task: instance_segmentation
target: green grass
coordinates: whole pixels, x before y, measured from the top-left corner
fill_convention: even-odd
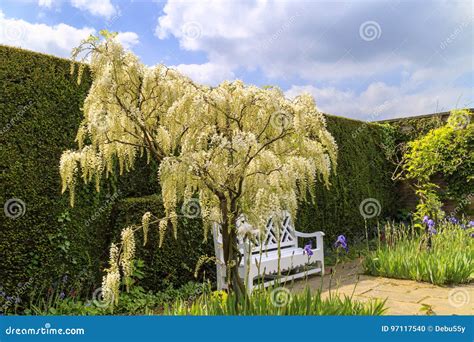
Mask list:
[[[400,225],[385,225],[385,241],[381,242],[375,251],[368,253],[363,264],[365,272],[371,275],[428,282],[438,285],[468,283],[474,279],[474,238],[471,237],[472,229],[462,229],[460,225],[443,222],[436,226],[437,234],[431,236],[431,248],[428,247],[428,236],[422,229]]]
[[[222,291],[209,294],[204,294],[191,303],[180,300],[176,301],[173,305],[165,307],[164,315],[194,315],[203,316],[226,315],[245,315],[249,316],[256,315],[369,315],[382,315],[385,311],[385,301],[377,300],[373,300],[366,302],[355,301],[349,296],[340,297],[335,295],[325,298],[322,297],[320,291],[312,292],[308,289],[300,293],[291,293],[285,288],[278,287],[273,289],[255,290],[247,301],[243,300],[239,301],[233,293],[228,294]]]

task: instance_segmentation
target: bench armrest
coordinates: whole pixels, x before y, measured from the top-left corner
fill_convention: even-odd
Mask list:
[[[306,233],[300,232],[295,230],[295,236],[298,237],[304,238],[319,237],[323,237],[325,235],[324,232],[320,231],[310,233]]]
[[[323,250],[323,236],[325,235],[324,232],[320,231],[318,231],[310,233],[306,233],[300,232],[295,230],[295,236],[301,238],[309,238],[316,237],[316,248],[322,250]]]

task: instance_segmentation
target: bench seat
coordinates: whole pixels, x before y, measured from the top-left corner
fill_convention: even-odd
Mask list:
[[[251,292],[256,281],[266,287],[271,285],[277,280],[281,282],[299,278],[316,273],[324,274],[323,232],[319,231],[311,233],[302,233],[295,230],[289,212],[283,212],[278,232],[272,218],[268,220],[263,237],[263,244],[259,241],[249,244],[248,240],[240,240],[240,250],[243,256],[242,260],[239,266],[239,275],[246,284],[247,290]],[[225,274],[226,276],[222,247],[222,238],[219,225],[215,224],[213,228],[214,245],[216,256],[219,261],[217,265],[217,281],[218,289],[226,289]],[[303,248],[298,246],[298,238],[312,238],[312,255],[308,257]],[[241,218],[239,224],[245,223],[245,219]]]

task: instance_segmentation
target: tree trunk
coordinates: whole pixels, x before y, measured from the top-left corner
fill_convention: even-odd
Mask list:
[[[238,268],[242,257],[238,248],[238,243],[236,225],[236,218],[234,214],[229,212],[227,206],[227,202],[225,199],[221,199],[221,212],[223,220],[222,225],[222,232],[223,246],[224,260],[226,267],[226,279],[229,290],[233,290],[239,300],[246,296],[246,291],[245,286],[239,275]]]

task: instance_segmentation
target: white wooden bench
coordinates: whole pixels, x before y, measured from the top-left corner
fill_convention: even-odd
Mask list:
[[[278,281],[282,282],[303,277],[307,275],[318,273],[324,274],[323,232],[304,233],[296,231],[289,213],[284,211],[279,227],[277,227],[272,218],[269,219],[262,237],[253,242],[248,239],[239,239],[239,249],[243,256],[242,260],[239,266],[239,275],[246,283],[247,291],[252,292],[255,280],[267,287]],[[215,253],[217,260],[217,286],[219,290],[226,288],[226,269],[223,254],[221,229],[219,224],[213,224],[213,233]],[[316,238],[316,241],[312,240],[311,256],[304,252],[304,248],[298,247],[298,238]],[[246,223],[245,217],[238,219],[237,228]],[[278,274],[282,275],[280,280]]]

